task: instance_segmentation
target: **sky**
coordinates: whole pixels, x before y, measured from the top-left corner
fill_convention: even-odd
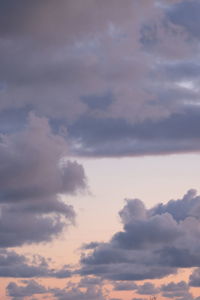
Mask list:
[[[200,300],[200,185],[199,181],[200,123],[200,0],[195,0],[0,0],[0,253],[1,300],[156,300],[192,300]]]

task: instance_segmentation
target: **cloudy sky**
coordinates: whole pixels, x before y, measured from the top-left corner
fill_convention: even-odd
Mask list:
[[[1,300],[149,300],[151,296],[156,296],[158,300],[200,300],[200,198],[199,167],[200,131],[200,0],[0,0],[0,214],[0,254]]]

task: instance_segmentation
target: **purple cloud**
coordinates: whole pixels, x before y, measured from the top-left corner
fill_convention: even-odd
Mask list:
[[[65,203],[59,195],[72,195],[86,188],[86,179],[83,167],[76,162],[67,160],[68,148],[66,141],[61,137],[52,133],[50,128],[46,119],[37,117],[31,113],[28,126],[22,131],[13,134],[1,136],[0,151],[0,163],[1,161],[0,174],[1,179],[0,188],[0,203],[1,215],[0,222],[1,226],[0,235],[1,239],[0,246],[2,247],[15,246],[27,243],[49,241],[53,236],[57,235],[63,230],[65,226],[74,223],[75,213],[72,206]]]
[[[114,234],[109,242],[99,244],[93,251],[88,254],[83,255],[81,259],[82,267],[79,272],[83,275],[90,274],[97,275],[104,279],[117,280],[139,280],[161,278],[167,275],[176,273],[179,268],[188,268],[200,266],[199,245],[199,217],[198,210],[200,206],[200,197],[196,195],[195,190],[191,190],[181,199],[170,201],[164,205],[161,204],[147,210],[141,200],[127,200],[126,204],[120,213],[119,213],[123,223],[123,230]]]

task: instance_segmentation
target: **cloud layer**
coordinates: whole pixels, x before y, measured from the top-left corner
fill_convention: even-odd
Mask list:
[[[108,300],[108,298],[102,289],[96,285],[90,286],[84,285],[85,290],[80,289],[79,284],[69,283],[64,289],[58,288],[47,288],[40,284],[34,280],[23,280],[21,285],[14,282],[10,282],[7,287],[7,292],[11,299],[16,300],[20,300],[30,296],[37,295],[35,296],[46,294],[47,296],[57,300],[95,300]],[[112,300],[117,300],[115,299],[109,299]]]
[[[199,21],[197,13],[200,4],[197,0],[173,1],[143,1],[127,0],[125,5],[118,1],[94,1],[88,0],[66,1],[62,0],[57,3],[53,1],[31,1],[19,0],[17,6],[13,0],[1,1],[0,34],[1,43],[0,58],[1,67],[0,74],[0,111],[1,121],[2,132],[13,132],[24,123],[22,116],[26,115],[32,110],[38,114],[49,118],[52,128],[58,132],[67,129],[70,140],[70,148],[76,155],[99,156],[121,156],[189,152],[200,151],[199,136],[199,56],[198,46],[199,38]]]

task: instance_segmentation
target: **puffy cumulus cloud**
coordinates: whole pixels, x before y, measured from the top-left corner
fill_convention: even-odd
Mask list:
[[[159,293],[160,291],[160,289],[155,287],[152,283],[148,282],[146,282],[142,285],[138,285],[134,282],[114,282],[113,285],[113,289],[116,291],[133,291],[138,294],[143,295],[154,295]],[[132,298],[135,299],[142,299],[140,298]]]
[[[169,282],[171,283],[161,285],[160,290],[161,293],[163,297],[165,297],[169,299],[182,300],[199,300],[199,297],[196,297],[191,294],[189,290],[190,286],[185,282],[183,281],[181,281],[176,283],[174,282]]]
[[[48,271],[48,265],[47,261],[40,257],[37,257],[37,262],[34,263],[34,260],[31,264],[25,256],[21,255],[18,254],[13,251],[9,252],[5,250],[1,250],[0,256],[1,274],[0,272],[1,277],[18,277],[25,278],[41,276],[47,275]]]
[[[165,277],[167,275],[176,273],[179,268],[188,268],[200,266],[199,246],[199,238],[200,234],[199,227],[199,216],[200,198],[194,190],[190,190],[182,199],[172,200],[164,204],[160,204],[150,209],[146,209],[144,203],[140,200],[136,199],[127,201],[123,209],[119,213],[121,217],[123,225],[123,230],[114,234],[110,241],[100,244],[88,254],[83,254],[81,260],[82,266],[79,272],[83,275],[87,275],[91,274],[96,275],[104,279],[129,281],[134,280],[141,280],[159,278]]]
[[[92,287],[88,288],[84,291],[76,287],[74,287],[70,289],[56,289],[52,290],[52,293],[57,300],[67,300],[65,299],[72,300],[105,300],[109,299],[105,296],[101,289],[101,288],[96,287]]]
[[[158,293],[159,289],[163,298],[164,296],[166,299],[185,300],[199,300],[199,297],[195,297],[189,292],[187,284],[184,282],[180,282],[176,283],[172,282],[168,284],[161,286],[157,291]],[[147,299],[154,300],[158,299],[157,296],[151,296],[151,297]],[[144,300],[148,298],[146,298],[134,298],[131,300]],[[162,291],[163,288],[166,291]],[[181,288],[182,285],[182,290]]]
[[[65,203],[59,195],[64,194],[68,194],[72,195],[86,187],[86,179],[83,167],[77,163],[66,159],[68,152],[67,144],[62,137],[52,133],[50,128],[46,119],[37,117],[33,114],[30,114],[27,127],[23,130],[13,134],[1,135],[0,146],[0,175],[1,179],[0,188],[0,210],[1,208],[0,221],[1,226],[0,233],[0,247],[5,247],[16,246],[27,243],[47,241],[62,231],[65,226],[74,223],[75,213],[72,206]]]
[[[100,286],[103,285],[103,281],[99,278],[95,277],[86,277],[88,276],[84,277],[80,280],[79,286],[82,287],[96,286]]]
[[[157,294],[159,293],[159,289],[154,286],[151,282],[145,282],[147,283],[142,284],[144,285],[138,286],[137,293],[143,295],[152,295]]]
[[[53,277],[56,278],[67,278],[71,277],[72,273],[70,266],[65,266],[61,269],[55,270],[50,267],[51,262],[47,259],[38,255],[30,258],[26,256],[18,254],[13,251],[8,251],[4,249],[0,251],[0,277],[25,278]]]
[[[171,282],[165,285],[165,284],[161,286],[161,288],[162,296],[168,298],[185,299],[193,299],[192,295],[189,292],[189,287],[187,283],[183,281],[181,281],[177,283]]]
[[[99,244],[99,242],[90,242],[92,243],[87,243],[82,245],[81,249],[87,250],[91,249],[95,249]]]
[[[36,294],[43,294],[47,293],[47,289],[45,287],[38,283],[34,280],[30,280],[28,281],[24,281],[22,282],[26,285],[19,285],[14,282],[10,282],[7,287],[7,294],[11,297],[10,299],[18,300],[23,299],[26,297],[32,296]]]
[[[121,299],[112,298],[106,286],[99,278],[95,277],[89,277],[91,276],[87,277],[83,277],[80,281],[75,283],[73,282],[68,282],[67,286],[63,289],[53,288],[49,289],[49,292],[58,300],[62,300],[66,299],[71,300],[84,300],[88,299],[95,300],[119,300]]]
[[[14,282],[10,282],[7,287],[7,293],[13,300],[24,299],[27,297],[35,295],[44,295],[45,298],[49,298],[59,300],[121,300],[119,299],[108,298],[108,296],[101,287],[90,285],[85,287],[85,289],[81,289],[78,283],[70,283],[64,288],[47,288],[43,286],[34,280],[23,280],[20,285]]]

